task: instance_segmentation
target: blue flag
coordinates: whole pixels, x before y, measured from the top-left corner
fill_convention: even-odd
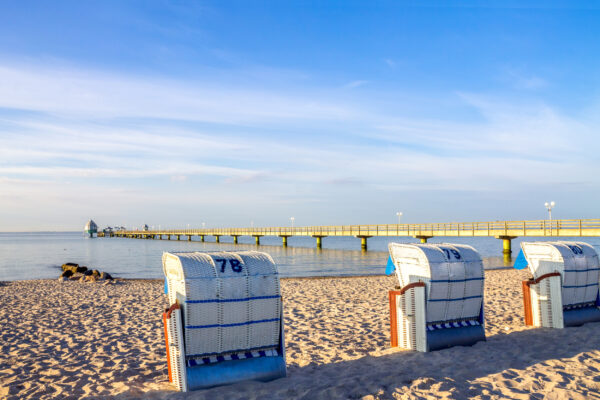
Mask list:
[[[521,249],[516,259],[513,267],[518,270],[520,270],[526,268],[528,265],[528,263],[526,259],[522,250]]]
[[[389,256],[387,263],[385,274],[388,275],[394,273],[395,269],[396,268],[394,264],[391,256]]]
[[[167,280],[165,277],[164,290],[164,294],[168,294],[168,287]]]

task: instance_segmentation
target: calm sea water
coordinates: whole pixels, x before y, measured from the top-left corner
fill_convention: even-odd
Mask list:
[[[287,249],[281,246],[281,239],[277,237],[262,237],[260,246],[256,246],[251,237],[240,237],[240,244],[232,244],[232,238],[222,237],[221,243],[201,242],[195,236],[192,242],[171,240],[150,240],[115,238],[88,238],[77,232],[46,233],[0,233],[0,281],[48,278],[58,278],[61,265],[66,262],[73,262],[107,272],[122,278],[163,278],[161,258],[163,252],[234,250],[257,250],[270,253],[278,265],[281,276],[289,277],[367,275],[384,274],[388,256],[387,247],[388,242],[418,242],[411,238],[385,237],[370,238],[368,242],[369,250],[365,252],[360,250],[360,239],[349,237],[328,237],[323,239],[323,250],[315,249],[315,239],[307,237],[289,237]],[[474,246],[483,256],[486,269],[506,267],[501,255],[502,241],[492,238],[440,238],[429,239],[431,243],[460,243]],[[600,252],[600,238],[562,238],[561,240],[581,240],[590,243]],[[522,238],[513,240],[513,257],[517,256],[520,240],[549,240],[549,238]]]

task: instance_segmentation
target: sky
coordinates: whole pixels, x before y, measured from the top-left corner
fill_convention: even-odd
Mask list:
[[[461,1],[369,2],[339,1],[233,1],[6,1],[0,2],[0,231],[80,230],[90,217],[100,225],[138,227],[145,223],[164,228],[201,227],[289,226],[294,216],[295,226],[396,223],[400,211],[403,223],[547,219],[544,201],[556,201],[553,218],[599,218],[600,182],[600,2]]]

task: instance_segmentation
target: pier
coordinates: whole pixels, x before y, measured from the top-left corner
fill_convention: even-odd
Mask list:
[[[266,236],[274,236],[282,238],[282,246],[287,246],[288,238],[296,236],[315,237],[316,248],[321,248],[324,239],[333,236],[355,237],[361,239],[361,250],[367,250],[367,240],[372,237],[410,237],[418,239],[423,243],[434,237],[492,237],[502,240],[502,253],[509,260],[512,254],[511,240],[520,237],[600,237],[600,219],[565,219],[558,220],[503,221],[485,222],[409,224],[348,225],[334,226],[223,228],[187,229],[157,230],[140,231],[122,230],[113,232],[110,236],[144,239],[186,240],[191,241],[193,236],[198,237],[204,243],[206,236],[213,236],[218,244],[221,236],[231,236],[236,245],[240,236],[254,237],[256,245],[260,245],[260,238]]]

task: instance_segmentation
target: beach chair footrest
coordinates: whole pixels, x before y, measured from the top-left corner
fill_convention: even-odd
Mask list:
[[[186,371],[188,390],[195,390],[230,384],[244,380],[256,380],[265,382],[286,376],[286,369],[285,360],[283,356],[271,357],[249,358],[248,359],[224,361],[212,364],[203,364],[193,367],[187,367]]]
[[[595,306],[591,306],[593,307],[577,308],[569,310],[564,310],[563,315],[564,326],[567,327],[580,326],[586,323],[591,322],[595,322],[600,321],[600,309]]]
[[[477,342],[486,340],[484,327],[481,325],[476,325],[474,326],[470,326],[427,331],[427,343],[428,351],[433,351],[448,348],[454,346],[471,346]]]

